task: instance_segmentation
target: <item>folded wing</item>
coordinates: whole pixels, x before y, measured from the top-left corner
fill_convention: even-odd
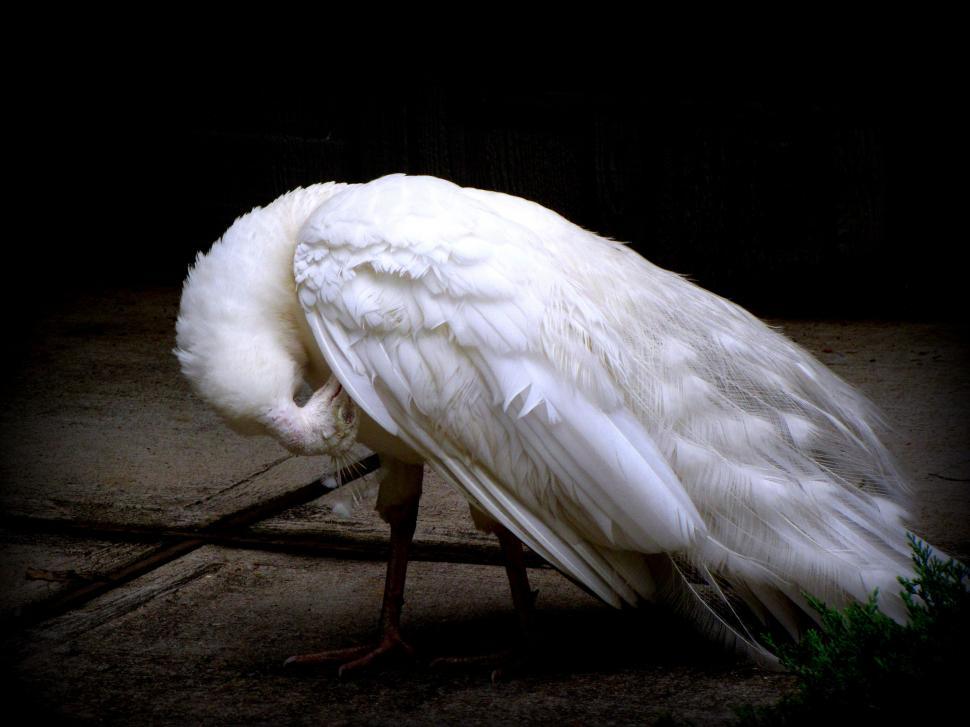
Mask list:
[[[554,565],[615,606],[652,595],[653,585],[644,560],[626,557],[627,552],[650,553],[685,551],[706,526],[683,486],[645,428],[631,412],[621,376],[627,367],[625,346],[599,310],[564,271],[563,252],[600,253],[583,247],[596,237],[567,224],[547,230],[551,239],[502,215],[468,191],[438,179],[392,176],[350,189],[323,204],[304,226],[294,262],[299,295],[318,346],[353,399],[377,422],[421,453],[479,506]]]
[[[899,619],[905,614],[895,578],[908,573],[903,483],[873,429],[877,420],[866,400],[803,350],[735,305],[653,265],[619,244],[588,233],[543,207],[514,197],[455,186],[441,180],[396,175],[348,189],[324,203],[303,227],[294,263],[300,298],[317,343],[350,395],[377,422],[421,453],[470,499],[562,571],[614,606],[656,596],[674,602],[727,640],[754,645],[743,624],[751,613],[797,634],[814,613],[802,596],[807,591],[834,605],[864,599],[878,586],[882,608]]]

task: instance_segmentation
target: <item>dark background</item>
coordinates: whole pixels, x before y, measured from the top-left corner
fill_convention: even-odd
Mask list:
[[[953,86],[924,77],[866,71],[832,80],[741,89],[653,83],[650,76],[627,73],[621,78],[434,78],[418,75],[379,87],[351,83],[309,93],[267,92],[257,81],[230,89],[217,77],[169,80],[162,74],[138,84],[89,69],[60,77],[53,89],[34,89],[35,103],[12,147],[29,155],[28,198],[17,212],[33,224],[26,243],[11,246],[27,270],[42,264],[44,284],[16,276],[7,290],[41,292],[40,301],[53,301],[75,289],[178,285],[197,250],[206,249],[237,216],[296,186],[331,180],[362,182],[390,172],[439,175],[456,183],[517,194],[544,204],[590,230],[630,243],[651,260],[767,316],[908,319],[957,319],[963,233],[948,220],[962,202],[951,157],[961,145],[952,108]]]

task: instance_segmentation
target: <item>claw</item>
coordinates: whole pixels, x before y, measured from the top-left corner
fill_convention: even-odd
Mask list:
[[[414,658],[414,649],[404,641],[398,640],[386,640],[374,649],[357,659],[342,665],[338,670],[338,678],[343,678],[354,672],[358,672],[367,668],[375,662],[398,653],[407,658]]]
[[[414,649],[400,638],[392,637],[387,637],[375,647],[362,646],[291,656],[284,662],[283,667],[302,666],[316,666],[339,665],[337,676],[341,678],[366,669],[377,662],[397,654],[407,658],[414,658]]]
[[[283,667],[306,665],[322,665],[343,663],[349,660],[355,660],[369,651],[371,647],[365,646],[360,646],[343,649],[338,649],[315,653],[297,655],[291,656],[285,660]]]

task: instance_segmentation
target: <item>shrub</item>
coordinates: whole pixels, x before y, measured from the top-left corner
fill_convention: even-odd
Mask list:
[[[967,712],[968,664],[970,657],[970,569],[953,559],[944,562],[933,555],[929,546],[910,535],[915,578],[900,580],[909,618],[904,627],[878,611],[875,592],[866,603],[851,605],[839,612],[812,598],[811,603],[820,615],[820,629],[809,631],[797,645],[773,646],[785,667],[798,677],[798,691],[769,708],[746,707],[739,710],[742,725],[783,725],[824,724],[824,720],[879,720],[882,724],[911,723],[931,724],[947,715],[949,721]]]

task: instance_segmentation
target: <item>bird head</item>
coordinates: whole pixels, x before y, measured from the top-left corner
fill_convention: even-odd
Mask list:
[[[263,416],[263,422],[267,429],[281,444],[294,453],[306,455],[327,455],[341,462],[349,453],[356,440],[358,420],[356,407],[335,377],[331,377],[327,383],[312,394],[302,407],[297,405],[292,398],[282,401]]]
[[[263,208],[257,208],[237,220],[205,255],[200,253],[185,282],[176,326],[177,346],[174,351],[193,390],[223,417],[232,429],[244,434],[268,434],[296,454],[327,454],[339,460],[352,446],[357,430],[357,414],[352,401],[318,359],[310,355],[315,346],[297,297],[292,264],[299,230],[312,211],[346,185],[329,183],[292,191]],[[295,402],[294,396],[307,384],[316,391],[302,407]]]

